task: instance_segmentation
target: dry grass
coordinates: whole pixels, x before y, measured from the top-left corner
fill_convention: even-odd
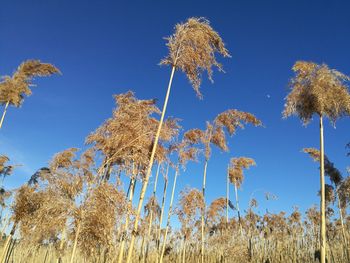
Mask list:
[[[205,198],[207,167],[214,146],[225,152],[229,151],[228,139],[247,126],[262,126],[262,122],[253,114],[235,109],[229,109],[219,114],[202,129],[195,128],[182,133],[179,119],[170,117],[163,120],[175,68],[185,73],[198,96],[202,97],[200,90],[203,72],[207,72],[211,82],[214,67],[222,71],[222,66],[216,59],[216,53],[226,57],[230,56],[220,36],[205,18],[190,18],[185,23],[176,24],[174,34],[167,38],[169,53],[160,63],[173,67],[163,111],[158,108],[155,99],[138,99],[132,91],[114,96],[116,107],[112,112],[112,116],[86,138],[86,150],[82,152],[76,148],[70,148],[55,154],[46,167],[41,168],[31,176],[28,182],[14,191],[13,201],[10,205],[10,192],[0,187],[0,205],[11,217],[8,222],[1,214],[2,240],[2,258],[0,263],[6,262],[97,262],[110,263],[124,260],[126,250],[132,262],[210,262],[231,263],[313,262],[320,258],[320,228],[324,222],[327,226],[327,261],[335,263],[350,262],[350,218],[348,211],[350,204],[350,177],[342,175],[328,157],[324,155],[324,170],[331,184],[325,184],[326,211],[312,206],[303,215],[296,206],[289,215],[285,211],[258,213],[260,200],[253,198],[239,210],[238,191],[244,182],[244,170],[256,165],[254,159],[245,157],[232,158],[228,167],[227,186],[231,182],[235,188],[235,206],[229,199],[229,186],[226,199],[219,196],[207,206]],[[299,61],[294,66],[295,77],[290,81],[291,93],[287,96],[283,116],[298,115],[305,125],[312,119],[313,114],[327,117],[334,123],[339,118],[350,114],[350,97],[346,83],[350,78],[324,64]],[[0,104],[6,105],[4,115],[9,104],[19,108],[25,96],[31,95],[32,78],[61,73],[55,66],[35,60],[29,60],[22,63],[12,76],[5,76],[0,83]],[[185,170],[189,161],[204,162],[203,189],[185,188],[177,198],[174,191],[181,168]],[[8,156],[0,155],[0,175],[4,178],[12,173],[15,166],[9,164]],[[164,221],[169,171],[175,173],[167,218],[164,227]],[[147,197],[146,189],[152,171],[154,159],[158,166],[153,193]],[[313,148],[304,148],[314,161],[323,160],[323,152]],[[157,194],[158,172],[163,173],[164,185],[161,203]],[[142,183],[138,206],[136,210],[133,201],[135,186]],[[121,183],[122,176],[131,180],[128,189]],[[174,214],[178,217],[181,226],[171,225]],[[228,209],[237,210],[237,216],[227,217]],[[276,199],[272,194],[266,193],[266,200]],[[144,206],[142,200],[148,200]]]
[[[169,51],[169,55],[162,60],[161,64],[174,66],[184,72],[188,78],[197,94],[197,96],[202,97],[200,90],[202,72],[207,71],[209,79],[212,81],[212,67],[215,66],[221,71],[223,70],[221,64],[216,61],[215,53],[219,53],[225,57],[230,57],[230,56],[220,36],[210,25],[209,21],[204,18],[190,18],[184,23],[180,23],[175,26],[175,33],[169,37],[166,38]]]
[[[38,60],[27,60],[21,64],[12,76],[4,76],[2,81],[0,83],[0,104],[5,104],[8,102],[15,107],[19,107],[22,103],[25,96],[30,96],[32,93],[31,89],[32,83],[32,79],[35,77],[40,77],[49,76],[53,74],[60,73],[59,69],[52,65],[47,63],[43,63]]]
[[[297,74],[290,82],[291,92],[287,97],[283,116],[287,117],[294,114],[298,116],[306,126],[312,118],[313,114],[317,114],[320,116],[327,116],[334,124],[338,118],[350,115],[350,95],[346,83],[350,78],[336,70],[329,68],[326,64],[319,65],[311,62],[297,61],[293,67],[293,71]]]

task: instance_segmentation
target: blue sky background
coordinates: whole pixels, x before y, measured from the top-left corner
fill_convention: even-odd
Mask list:
[[[11,74],[22,61],[33,58],[52,63],[61,69],[63,75],[35,80],[38,88],[33,88],[33,95],[26,99],[21,109],[10,108],[0,133],[0,152],[9,155],[13,162],[22,164],[10,178],[5,181],[7,187],[14,188],[25,182],[38,168],[45,166],[54,153],[70,147],[84,147],[85,137],[111,115],[115,103],[111,95],[133,90],[139,99],[158,98],[161,108],[170,72],[170,68],[158,66],[159,60],[167,54],[164,37],[172,34],[174,25],[192,16],[202,16],[208,18],[213,26],[221,35],[232,55],[231,59],[218,59],[223,63],[226,74],[214,72],[214,85],[205,79],[201,88],[205,99],[199,101],[183,73],[176,72],[167,115],[181,118],[184,130],[197,127],[204,128],[206,120],[211,120],[219,113],[231,107],[256,114],[264,122],[265,128],[248,127],[229,140],[230,153],[224,153],[214,150],[208,166],[207,201],[225,195],[226,167],[231,157],[245,156],[254,158],[258,165],[247,172],[240,196],[242,209],[246,208],[253,191],[260,202],[260,212],[290,210],[296,204],[303,210],[318,202],[316,194],[319,188],[318,165],[314,163],[300,150],[304,147],[318,147],[319,140],[317,119],[305,128],[296,117],[285,120],[281,117],[289,79],[293,76],[291,68],[296,60],[309,60],[319,63],[324,62],[346,74],[350,75],[350,21],[348,1],[74,1],[3,0],[0,11],[0,75]],[[349,119],[341,119],[335,130],[327,121],[325,127],[325,143],[326,155],[344,172],[350,161],[346,154],[345,146],[350,140],[349,132],[350,124]],[[203,162],[189,165],[185,173],[180,174],[177,193],[187,185],[200,188],[202,183]],[[263,194],[266,190],[278,196],[276,201],[263,201]],[[159,188],[159,194],[163,187],[161,182]],[[170,180],[174,177],[171,171]]]

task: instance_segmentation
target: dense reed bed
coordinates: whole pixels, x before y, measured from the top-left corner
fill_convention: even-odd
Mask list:
[[[202,99],[200,87],[204,72],[212,80],[214,67],[223,72],[223,68],[215,56],[231,57],[221,37],[205,18],[190,18],[185,22],[176,25],[174,33],[166,39],[169,53],[160,63],[171,67],[170,79],[162,109],[158,108],[156,99],[138,99],[132,91],[114,95],[116,106],[110,117],[86,137],[86,151],[75,148],[69,148],[53,156],[46,167],[39,168],[21,188],[8,190],[3,184],[0,192],[2,244],[0,262],[119,262],[243,262],[261,263],[284,262],[350,262],[350,176],[340,172],[325,154],[323,139],[323,119],[328,117],[333,124],[340,118],[350,115],[350,96],[347,85],[348,77],[324,64],[320,65],[311,62],[297,61],[292,69],[296,75],[289,81],[291,90],[287,96],[283,117],[297,115],[306,126],[316,114],[320,122],[320,150],[306,147],[303,151],[320,164],[320,209],[313,207],[302,213],[295,207],[293,212],[258,213],[259,200],[252,198],[248,204],[240,203],[239,193],[244,182],[245,170],[257,165],[253,158],[233,156],[227,165],[226,188],[212,203],[206,200],[208,168],[214,147],[228,153],[231,138],[244,129],[259,129],[264,123],[254,114],[236,109],[227,109],[198,128],[183,130],[179,119],[166,116],[166,111],[175,72],[183,72],[187,77],[197,96]],[[3,123],[8,106],[20,107],[26,95],[30,96],[33,78],[48,76],[60,72],[58,68],[38,60],[29,60],[22,63],[12,76],[5,76],[0,83],[0,102],[4,107],[0,128]],[[202,184],[195,187],[182,189],[180,196],[175,196],[178,180],[187,180],[179,176],[190,162],[203,167]],[[11,175],[16,166],[3,154],[0,158],[0,173],[2,180]],[[152,191],[148,190],[151,176],[153,185]],[[272,194],[266,193],[265,199],[275,198]],[[172,225],[174,217],[178,219],[179,225]],[[140,186],[139,196],[135,190],[135,186]],[[233,186],[234,194],[229,192]]]

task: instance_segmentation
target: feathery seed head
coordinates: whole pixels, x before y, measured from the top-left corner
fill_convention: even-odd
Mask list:
[[[212,68],[213,66],[217,67],[219,71],[223,71],[221,64],[216,61],[215,53],[219,53],[224,57],[230,57],[229,53],[218,33],[210,26],[209,21],[203,18],[190,18],[184,23],[180,23],[175,26],[175,33],[169,37],[166,38],[169,51],[168,56],[163,59],[160,64],[163,65],[171,65],[182,71],[186,74],[194,89],[198,97],[202,97],[200,90],[201,80],[203,71],[207,71],[208,77],[212,82]]]

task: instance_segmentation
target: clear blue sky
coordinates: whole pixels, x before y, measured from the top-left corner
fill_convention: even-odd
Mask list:
[[[240,193],[242,205],[246,209],[250,194],[260,188],[256,195],[261,201],[263,191],[270,191],[279,197],[278,201],[261,202],[260,210],[276,211],[283,209],[290,211],[294,204],[303,209],[319,202],[315,193],[319,187],[318,166],[300,151],[304,147],[318,147],[318,124],[316,119],[305,129],[296,117],[285,120],[281,118],[288,81],[292,76],[291,67],[296,60],[309,60],[319,63],[324,62],[346,74],[350,75],[350,5],[348,1],[146,1],[54,1],[34,0],[28,1],[6,0],[1,2],[0,16],[0,75],[10,74],[23,60],[33,58],[52,63],[61,69],[63,75],[37,80],[38,87],[33,89],[33,95],[26,99],[21,109],[10,108],[0,135],[1,153],[8,154],[14,162],[23,164],[12,177],[6,180],[6,186],[13,188],[25,182],[36,169],[45,166],[54,153],[70,147],[83,147],[85,137],[111,115],[114,102],[111,95],[133,90],[140,99],[159,98],[160,107],[163,100],[170,72],[170,68],[158,66],[159,60],[168,53],[163,37],[171,34],[175,24],[192,16],[202,16],[208,18],[214,28],[220,33],[232,55],[231,59],[219,59],[224,65],[226,74],[214,72],[214,85],[205,79],[202,86],[204,100],[198,100],[184,75],[178,71],[175,76],[168,114],[182,119],[183,129],[204,128],[206,120],[211,120],[219,113],[229,108],[252,112],[264,121],[265,128],[246,127],[229,141],[230,153],[214,151],[208,167],[208,200],[225,195],[225,185],[226,167],[230,157],[247,156],[255,159],[258,166],[246,172],[246,178]],[[338,121],[336,130],[327,122],[325,126],[325,145],[327,154],[343,172],[350,161],[345,155],[345,144],[350,141],[349,131],[350,125],[349,118]],[[189,165],[187,171],[180,176],[178,190],[187,185],[201,188],[203,163]]]

